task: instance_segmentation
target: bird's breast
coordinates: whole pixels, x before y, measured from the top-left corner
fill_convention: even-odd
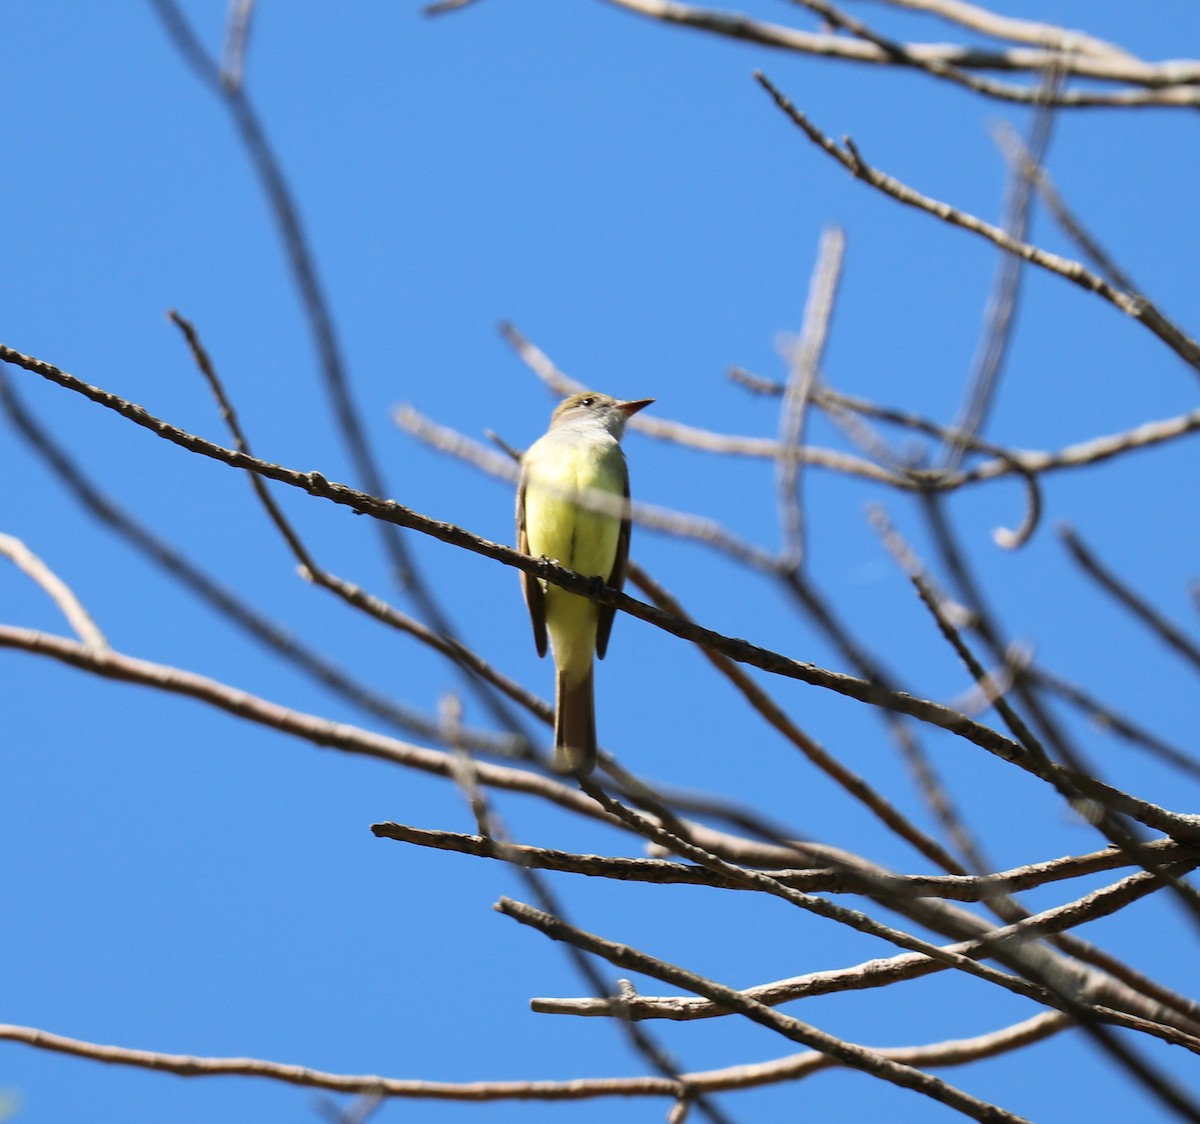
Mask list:
[[[616,440],[550,440],[552,433],[531,447],[525,458],[526,477],[525,518],[530,553],[556,560],[579,573],[607,578],[613,569],[622,519],[616,511],[605,513],[582,506],[579,498],[590,490],[619,497],[624,496],[626,473],[623,455]]]

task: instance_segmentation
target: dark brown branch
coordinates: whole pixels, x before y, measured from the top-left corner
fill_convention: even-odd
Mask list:
[[[1099,973],[1088,973],[1052,954],[1037,939],[1092,918],[1111,914],[1190,868],[1195,859],[1160,873],[1141,872],[1035,918],[1026,917],[1001,929],[978,932],[972,951],[992,957],[1022,973],[1030,982],[975,964],[956,950],[940,948],[883,925],[860,913],[784,887],[768,875],[735,867],[681,836],[678,829],[657,825],[611,798],[585,779],[579,783],[606,811],[647,838],[718,873],[730,875],[802,909],[839,922],[864,933],[872,933],[905,948],[925,954],[954,967],[1063,1010],[1075,1017],[1098,1045],[1163,1100],[1190,1110],[1189,1098],[1098,1023],[1093,1004],[1099,1000],[1170,1025],[1179,1025],[1173,1008],[1146,1000]],[[1185,1022],[1189,1033],[1196,1024]],[[892,898],[889,904],[903,906]]]
[[[1014,737],[1029,749],[1064,800],[1074,805],[1080,790],[1075,781],[1092,773],[1040,700],[1033,685],[1023,677],[1020,667],[1015,667],[1012,687],[1070,772],[1054,768],[1048,753],[1023,719],[1003,696],[993,699],[993,704]],[[1006,654],[1005,645],[964,555],[954,537],[944,511],[935,496],[926,497],[925,510],[942,554],[974,613],[974,626],[998,658]],[[1196,919],[1200,921],[1200,894],[1188,883],[1171,875],[1144,846],[1137,833],[1112,804],[1102,800],[1092,821],[1110,842],[1127,852],[1140,865],[1164,879]],[[930,598],[920,574],[913,574],[913,582],[942,633],[978,682],[984,672],[957,628],[945,617],[935,599]]]

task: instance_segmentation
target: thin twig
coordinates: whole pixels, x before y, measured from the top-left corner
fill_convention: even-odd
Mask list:
[[[1174,1026],[1177,1021],[1172,1009],[1157,1003],[1147,1004],[1144,998],[1098,973],[1085,974],[1075,965],[1063,961],[1037,939],[1094,917],[1109,914],[1170,882],[1195,865],[1195,857],[1171,868],[1137,873],[1041,916],[1024,918],[1000,929],[981,932],[976,938],[986,954],[1021,972],[1031,983],[971,963],[969,959],[880,924],[865,915],[784,887],[768,875],[735,867],[679,836],[678,831],[652,822],[604,794],[592,783],[582,778],[580,786],[608,812],[634,830],[709,869],[737,877],[800,908],[837,921],[861,932],[871,932],[902,947],[925,953],[952,966],[1022,994],[1030,994],[1075,1016],[1098,1045],[1159,1097],[1174,1104],[1187,1105],[1187,1097],[1098,1023],[1092,1006],[1097,1000]]]
[[[225,49],[220,71],[220,80],[223,87],[230,90],[241,90],[244,80],[245,60],[255,6],[255,0],[229,0],[229,12],[227,23]]]
[[[805,7],[818,14],[831,26],[848,32],[860,41],[874,45],[886,56],[890,64],[922,71],[933,76],[1001,100],[1020,102],[1031,101],[1029,88],[998,81],[970,73],[943,58],[924,56],[900,41],[884,36],[862,21],[845,13],[827,0],[790,0],[794,4]]]
[[[859,179],[899,202],[930,214],[951,225],[960,227],[988,240],[1002,249],[1065,279],[1105,300],[1150,330],[1195,370],[1200,372],[1200,344],[1176,326],[1145,298],[1119,289],[1081,264],[1011,237],[1000,228],[948,204],[923,195],[894,178],[873,168],[865,162],[854,143],[847,139],[842,147],[819,130],[759,71],[754,76],[787,117],[805,133],[810,140]]]
[[[775,460],[794,455],[804,463],[887,484],[905,491],[952,491],[971,483],[1018,474],[1027,480],[1043,472],[1085,467],[1134,450],[1148,448],[1200,430],[1200,408],[1171,418],[1148,422],[1126,431],[1087,440],[1052,451],[1009,449],[915,414],[842,393],[821,383],[813,392],[813,402],[823,408],[843,408],[919,431],[946,442],[961,442],[966,447],[993,455],[993,459],[956,473],[904,466],[902,471],[889,470],[867,460],[812,446],[789,450],[773,439],[719,434],[659,418],[634,417],[630,423],[648,435],[702,451]],[[584,386],[555,367],[550,358],[507,323],[501,329],[519,355],[556,393],[571,394]],[[763,394],[782,394],[785,385],[738,369],[737,380]]]
[[[637,415],[630,419],[629,426],[648,436],[708,452],[778,460],[785,457],[793,457],[808,465],[825,468],[911,491],[918,490],[918,486],[904,476],[886,470],[870,462],[839,451],[809,445],[789,448],[775,439],[721,434],[676,422],[657,414],[653,417]],[[526,365],[556,393],[563,396],[588,389],[557,367],[547,356],[512,325],[506,322],[499,325],[502,335]]]
[[[1071,769],[1070,778],[1055,769],[1045,748],[1028,725],[1006,698],[998,696],[994,701],[995,709],[1016,739],[1028,749],[1064,800],[1073,806],[1078,803],[1079,788],[1076,781],[1091,772],[1051,719],[1017,667],[1012,689],[1032,711],[1039,725]],[[1103,802],[1091,821],[1110,842],[1124,850],[1138,864],[1163,879],[1172,889],[1196,921],[1200,922],[1200,893],[1188,883],[1171,875],[1144,846],[1137,833],[1111,804]],[[1006,651],[985,607],[980,593],[952,536],[943,512],[929,496],[926,508],[941,547],[976,614],[975,626],[996,655]],[[922,574],[914,573],[910,577],[922,601],[930,611],[943,635],[978,683],[984,679],[985,672],[955,625],[943,613],[937,599],[930,594]],[[897,533],[888,527],[887,534]]]
[[[708,649],[702,649],[703,654],[721,674],[725,676],[766,721],[805,755],[807,759],[851,796],[872,811],[882,822],[919,852],[945,870],[963,874],[963,868],[943,847],[914,824],[860,776],[849,769],[800,728],[774,700],[750,676],[728,657]],[[690,619],[678,600],[636,564],[630,564],[630,579],[658,606],[679,619]]]
[[[300,296],[338,428],[356,471],[368,492],[381,497],[389,492],[353,397],[349,377],[336,326],[294,194],[257,113],[242,84],[231,85],[223,82],[221,68],[201,44],[175,0],[150,0],[174,45],[203,83],[219,98],[229,113],[257,175],[282,239],[290,270]],[[375,526],[397,584],[415,601],[418,614],[434,632],[455,643],[456,631],[417,569],[413,559],[397,527]],[[511,712],[486,682],[463,671],[464,678],[482,705],[502,726],[517,733]]]
[[[1094,551],[1089,548],[1072,528],[1064,524],[1059,527],[1059,535],[1074,561],[1102,588],[1127,609],[1164,643],[1196,668],[1200,670],[1200,646],[1173,623],[1151,606],[1148,601],[1115,575],[1099,561]]]
[[[561,902],[539,870],[526,861],[526,851],[513,843],[503,822],[494,811],[480,783],[477,765],[465,752],[458,750],[454,756],[453,778],[466,798],[476,822],[480,836],[492,850],[493,854],[507,862],[542,908],[564,917]],[[713,1101],[683,1080],[674,1060],[648,1030],[628,1019],[618,1019],[617,1023],[630,1047],[658,1075],[674,1082],[678,1089],[677,1102],[694,1106],[711,1124],[730,1124],[726,1115]],[[598,996],[612,996],[616,989],[603,976],[591,958],[574,946],[567,946],[568,958],[585,984]],[[451,726],[457,707],[457,699],[448,703]]]
[[[992,128],[992,135],[1005,157],[1035,188],[1056,223],[1075,243],[1101,274],[1105,276],[1116,286],[1130,293],[1141,292],[1140,288],[1065,203],[1044,167],[1032,158],[1021,137],[1005,121],[996,121]]]
[[[414,708],[406,707],[369,688],[264,615],[130,515],[99,488],[22,404],[6,372],[0,372],[0,404],[16,429],[87,511],[174,579],[250,637],[341,698],[391,726],[433,741],[445,742],[437,722]],[[462,730],[461,735],[471,748],[504,756],[527,756],[529,747],[525,738]]]
[[[800,334],[788,349],[789,376],[781,407],[779,442],[789,452],[803,447],[808,404],[822,361],[837,293],[845,247],[845,234],[839,227],[828,227],[822,235],[812,276]],[[801,566],[805,556],[805,528],[801,493],[800,458],[793,454],[778,458],[777,485],[783,541],[781,564],[789,569]]]
[[[320,747],[368,757],[449,779],[452,772],[452,755],[445,751],[425,748],[345,723],[285,707],[223,683],[180,669],[107,650],[101,653],[72,640],[39,631],[0,625],[0,647],[42,656],[115,681],[133,683],[198,700],[248,722],[283,732]],[[526,769],[480,762],[475,765],[481,782],[502,790],[525,793],[609,826],[621,825],[600,811],[594,801],[554,778]],[[698,823],[686,823],[687,833],[717,853],[728,853],[740,859],[746,851],[756,860],[793,866],[798,859],[795,850],[769,846],[710,829]]]
[[[0,533],[0,556],[6,557],[49,596],[80,640],[85,646],[98,650],[107,650],[109,646],[104,635],[72,589],[41,559],[19,539],[11,535]]]
[[[737,13],[698,8],[675,0],[606,0],[610,4],[664,23],[679,25],[728,38],[819,57],[884,66],[917,66],[936,74],[937,67],[1042,74],[1050,65],[1059,64],[1066,74],[1103,81],[1128,83],[1130,87],[1113,91],[1067,87],[1056,94],[1055,103],[1063,108],[1156,106],[1193,107],[1200,104],[1200,63],[1186,61],[1151,64],[1126,57],[1026,48],[994,50],[953,44],[904,43],[903,58],[869,40],[832,34],[815,33],[756,20]],[[977,92],[1002,100],[1023,104],[1037,104],[1041,94],[1038,87],[1017,85],[979,78],[970,85]]]
[[[1042,686],[1083,711],[1098,726],[1146,750],[1168,764],[1183,771],[1196,780],[1200,780],[1200,759],[1147,730],[1074,684],[1040,666],[1033,666],[1026,672]]]
[[[986,307],[983,336],[973,366],[966,395],[954,428],[972,438],[984,429],[995,400],[1013,335],[1023,279],[1024,261],[1017,256],[1001,252]],[[1029,159],[1031,167],[1040,168],[1045,161],[1055,117],[1052,96],[1061,84],[1062,72],[1056,65],[1044,72],[1041,85],[1046,97],[1037,107],[1030,131]],[[1023,243],[1028,235],[1032,202],[1032,186],[1029,178],[1016,170],[1009,175],[1003,230],[1010,239]],[[946,452],[942,466],[952,470],[960,464],[968,444],[956,439]]]
[[[717,1002],[789,1039],[828,1054],[844,1064],[931,1097],[977,1120],[1014,1123],[1024,1119],[976,1098],[933,1076],[826,1033],[800,1020],[788,1017],[745,996],[737,990],[636,950],[625,944],[617,944],[566,924],[551,915],[507,898],[501,898],[496,907],[499,912],[536,929],[552,939],[567,941],[607,959],[616,966],[649,975]]]
[[[1076,30],[1035,21],[1009,17],[963,0],[885,0],[891,6],[925,12],[952,23],[994,38],[1068,52],[1120,59],[1137,62],[1137,58],[1124,48]]]
[[[984,929],[977,935],[940,948],[942,955],[983,959],[1001,952],[1009,959],[1030,951],[1029,941],[1061,934],[1074,927],[1112,915],[1162,888],[1156,877],[1142,871],[1065,904],[1026,917],[998,929]],[[1179,1005],[1127,990],[1101,973],[1087,971],[1065,962],[1073,971],[1055,971],[1066,989],[1061,993],[1000,972],[988,978],[1008,990],[1066,1009],[1078,1009],[1078,999],[1085,998],[1092,1006],[1080,1011],[1089,1018],[1097,1017],[1096,1004],[1111,998],[1113,1011],[1123,1017],[1145,1019],[1195,1039],[1200,1033],[1200,1014],[1195,1003],[1180,1011]],[[806,998],[886,987],[948,970],[952,963],[916,951],[744,988],[744,994],[769,1007]],[[729,1006],[681,996],[641,996],[627,1004],[627,1018],[687,1021],[727,1016]],[[606,1000],[572,997],[538,997],[532,1007],[540,1013],[589,1017],[612,1017],[618,1013]],[[1184,863],[1194,866],[1198,860],[1194,852]],[[1105,1013],[1103,1021],[1120,1022]],[[1042,969],[1054,963],[1044,958]]]
[[[327,571],[316,562],[272,496],[264,479],[256,473],[249,473],[250,483],[260,503],[298,562],[304,578],[340,597],[353,607],[398,630],[412,636],[446,657],[472,680],[487,684],[545,721],[549,721],[549,707],[514,681],[502,675],[459,641],[443,632],[436,631],[373,595]],[[231,432],[238,452],[251,456],[250,448],[232,403],[216,370],[193,325],[173,309],[167,315],[183,333],[197,365],[214,395],[223,419]],[[532,741],[522,723],[496,698],[490,695],[492,712],[524,744],[527,753],[532,754]]]

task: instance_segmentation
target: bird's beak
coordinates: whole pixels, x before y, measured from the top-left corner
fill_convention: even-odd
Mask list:
[[[655,399],[642,399],[644,400],[626,401],[618,402],[615,407],[624,414],[627,418],[653,403]]]

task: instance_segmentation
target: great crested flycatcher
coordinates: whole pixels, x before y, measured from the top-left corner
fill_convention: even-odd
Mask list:
[[[554,411],[548,432],[531,446],[523,456],[517,503],[518,550],[528,555],[547,558],[581,574],[599,578],[618,591],[623,585],[630,540],[630,520],[626,504],[630,493],[625,459],[619,444],[628,418],[654,400],[621,401],[597,392],[584,392],[567,397]],[[554,766],[558,772],[584,774],[592,770],[597,756],[593,692],[593,651],[603,659],[616,611],[525,573],[521,574],[539,656],[546,655],[548,633],[556,669],[555,747]]]

